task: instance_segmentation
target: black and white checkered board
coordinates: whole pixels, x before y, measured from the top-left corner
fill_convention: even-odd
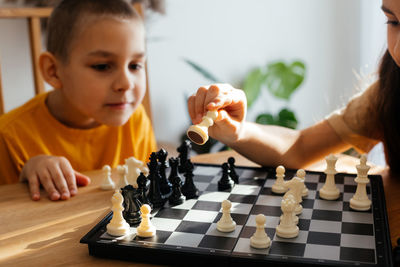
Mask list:
[[[136,229],[131,227],[131,234],[118,238],[107,235],[105,227],[113,216],[111,212],[87,234],[81,239],[81,243],[88,243],[89,253],[96,256],[135,261],[144,261],[148,263],[194,265],[208,263],[223,265],[266,264],[338,266],[392,266],[390,238],[388,228],[385,203],[381,177],[370,175],[371,184],[366,187],[373,204],[372,209],[366,212],[357,212],[349,209],[349,201],[356,190],[355,175],[337,174],[335,178],[337,185],[341,192],[340,200],[328,201],[319,198],[318,191],[325,181],[325,174],[307,171],[306,184],[310,194],[302,201],[303,211],[299,218],[299,236],[291,239],[278,238],[275,233],[275,229],[279,222],[279,217],[282,213],[280,207],[282,196],[270,192],[275,179],[275,169],[269,169],[236,167],[241,182],[229,192],[218,192],[217,183],[221,175],[221,166],[196,164],[194,180],[202,195],[197,199],[187,200],[183,204],[173,207],[168,205],[152,214],[152,222],[158,230],[155,237],[143,239],[136,236]],[[250,238],[256,229],[255,216],[260,213],[267,215],[266,231],[272,242],[269,249],[255,249],[250,247]],[[225,198],[232,202],[231,216],[237,224],[236,231],[229,233],[221,233],[216,228],[216,223],[221,216],[221,203]],[[286,170],[286,179],[293,177],[295,170]]]

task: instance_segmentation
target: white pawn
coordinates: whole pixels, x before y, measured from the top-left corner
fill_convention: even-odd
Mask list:
[[[357,177],[355,178],[355,182],[357,182],[357,187],[356,191],[354,195],[350,200],[350,208],[355,209],[353,210],[364,211],[369,210],[371,206],[371,200],[368,198],[366,190],[366,186],[369,182],[369,180],[367,174],[370,168],[371,167],[366,164],[367,159],[365,154],[363,154],[360,159],[360,164],[356,166],[357,170]]]
[[[296,176],[303,180],[304,184],[303,182],[302,195],[302,197],[304,197],[308,196],[308,190],[305,184],[305,179],[306,173],[304,169],[300,169],[296,172]]]
[[[130,232],[130,228],[129,224],[125,221],[123,217],[122,212],[124,209],[122,204],[123,202],[123,197],[119,190],[115,190],[115,192],[113,195],[111,200],[112,204],[113,217],[107,226],[106,226],[108,234],[114,236],[122,236],[127,234]]]
[[[156,230],[155,226],[151,223],[150,218],[151,207],[147,204],[143,204],[140,209],[141,213],[142,220],[140,224],[137,228],[137,235],[140,237],[151,237],[155,235],[156,231]]]
[[[218,111],[208,111],[206,115],[207,116],[203,116],[202,120],[199,124],[193,125],[191,125],[187,131],[187,135],[191,141],[199,145],[202,145],[207,142],[208,138],[208,128],[213,125],[215,120],[218,116]]]
[[[322,199],[331,200],[335,200],[339,198],[340,194],[340,192],[335,183],[335,177],[334,177],[337,172],[336,171],[335,166],[337,159],[337,157],[332,154],[330,154],[330,155],[326,157],[327,165],[327,167],[325,171],[326,176],[326,180],[324,186],[320,189],[319,194],[319,195]]]
[[[262,214],[258,214],[256,217],[256,230],[252,237],[250,239],[250,244],[252,247],[261,249],[270,247],[271,241],[267,234],[266,235],[265,229],[266,217]]]
[[[295,213],[297,215],[301,213],[302,213],[303,208],[301,204],[302,200],[302,193],[304,181],[298,177],[294,177],[290,180],[285,182],[285,186],[290,189],[285,193],[283,197],[284,199],[288,197],[288,195],[292,195],[294,198],[296,202]]]
[[[285,170],[285,168],[281,165],[276,168],[276,180],[271,189],[273,193],[281,194],[285,193],[287,190],[287,189],[284,184]]]
[[[123,188],[129,184],[126,177],[127,175],[127,167],[124,165],[118,165],[117,168],[118,176],[119,174],[118,188]]]
[[[110,190],[115,189],[115,185],[112,179],[111,178],[111,167],[108,165],[104,165],[102,169],[104,178],[103,177],[103,181],[100,187],[104,190]]]
[[[222,232],[231,232],[235,230],[236,224],[233,220],[230,215],[230,210],[232,205],[230,201],[228,200],[223,200],[221,205],[222,207],[222,214],[221,218],[217,223],[217,230],[221,231]]]
[[[296,206],[296,202],[293,196],[289,196],[286,198],[282,199],[281,205],[281,209],[283,213],[279,224],[276,228],[276,233],[279,237],[286,238],[293,238],[299,235],[299,229],[295,222],[294,223],[294,218],[293,214]]]

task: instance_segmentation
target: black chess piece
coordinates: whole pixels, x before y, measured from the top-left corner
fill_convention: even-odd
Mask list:
[[[122,188],[121,192],[124,198],[124,207],[123,216],[124,218],[130,226],[135,226],[141,223],[141,215],[140,208],[142,204],[139,200],[139,195],[137,189],[135,188],[131,185],[128,185],[123,188]]]
[[[393,256],[394,266],[400,266],[400,238],[398,238],[397,241],[397,245],[393,250]]]
[[[223,163],[222,166],[222,174],[221,178],[218,182],[218,191],[223,191],[232,189],[234,185],[234,183],[230,177],[229,176],[229,168],[228,163]]]
[[[236,169],[235,162],[235,158],[233,157],[229,157],[228,159],[229,171],[229,175],[234,182],[235,184],[239,184],[239,177],[237,173],[235,167]]]
[[[168,179],[171,184],[172,184],[173,179],[175,176],[179,176],[178,168],[180,159],[178,158],[171,157],[170,159],[169,157],[169,164],[171,169],[170,172]]]
[[[182,195],[181,188],[181,180],[179,176],[175,176],[172,180],[173,180],[172,187],[172,193],[169,198],[169,201],[170,205],[177,205],[182,204],[185,200],[185,196]]]
[[[178,153],[179,151],[179,156],[178,156],[180,160],[178,169],[179,173],[183,173],[186,162],[188,159],[189,158],[192,146],[190,141],[186,139],[177,149]]]
[[[167,180],[166,173],[167,163],[166,158],[167,160],[168,153],[165,149],[160,149],[156,154],[158,161],[160,164],[159,170],[160,180],[160,188],[161,192],[164,197],[164,198],[168,198],[172,192],[172,187],[171,183]]]
[[[139,201],[143,204],[148,204],[153,210],[153,206],[152,204],[149,200],[147,196],[147,179],[145,175],[141,172],[137,179],[138,189],[137,187]]]
[[[147,196],[150,202],[152,203],[154,208],[159,208],[163,207],[165,203],[165,199],[162,194],[160,188],[160,182],[161,178],[159,172],[160,163],[157,160],[156,155],[153,151],[150,156],[150,162],[148,163],[149,169],[149,174],[148,178],[150,181],[150,185],[149,192]]]
[[[199,194],[199,190],[196,187],[193,180],[193,172],[194,166],[193,164],[189,159],[186,163],[185,167],[185,171],[184,175],[185,177],[185,181],[181,189],[182,192],[186,199],[191,199],[198,198]]]

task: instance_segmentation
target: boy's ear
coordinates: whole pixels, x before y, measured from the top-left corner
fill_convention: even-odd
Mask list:
[[[39,67],[44,80],[54,88],[56,89],[60,89],[62,87],[62,83],[59,76],[58,75],[58,70],[60,62],[58,61],[52,53],[48,52],[44,52],[40,55],[39,60]]]

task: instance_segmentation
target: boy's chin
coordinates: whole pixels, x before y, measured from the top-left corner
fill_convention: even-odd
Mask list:
[[[125,118],[125,117],[114,118],[103,121],[102,123],[109,126],[116,127],[124,125],[128,121],[130,117],[129,116]]]

